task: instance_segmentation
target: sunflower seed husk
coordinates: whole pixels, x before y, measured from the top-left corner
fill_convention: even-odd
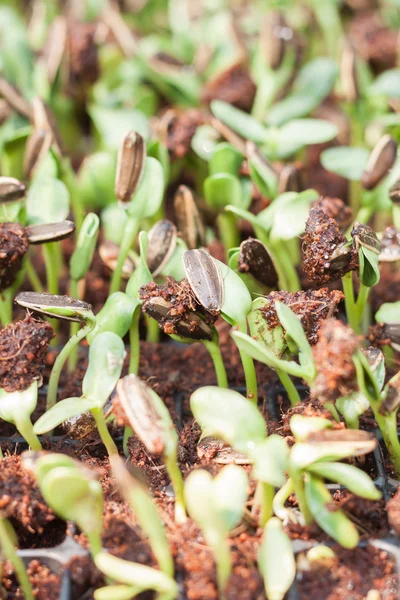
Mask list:
[[[398,179],[392,186],[389,191],[389,196],[393,203],[395,204],[399,204],[400,202],[400,179]]]
[[[119,401],[132,428],[145,446],[148,452],[157,455],[163,455],[165,448],[165,428],[162,420],[155,407],[152,397],[152,392],[135,374],[131,374],[119,380],[116,390],[116,397]]]
[[[188,311],[179,321],[175,319],[173,323],[173,327],[176,333],[179,337],[197,340],[212,340],[214,335],[214,331],[197,313]],[[172,304],[161,297],[155,297],[146,302],[146,313],[158,322],[165,322],[171,313],[172,308]]]
[[[332,455],[335,455],[335,450],[339,450],[345,446],[349,448],[349,455],[354,456],[360,456],[371,452],[376,448],[377,441],[374,437],[373,433],[359,430],[341,430],[325,430],[311,433],[306,440],[307,443],[321,445],[332,451]]]
[[[210,123],[218,133],[237,149],[241,153],[244,155],[246,154],[246,143],[244,139],[221,121],[211,116]]]
[[[175,216],[179,231],[182,237],[189,249],[195,249],[205,244],[205,232],[203,223],[192,192],[189,188],[184,185],[180,185],[175,195],[174,202]]]
[[[243,465],[252,464],[252,461],[244,454],[235,450],[218,439],[207,435],[200,440],[197,446],[197,455],[200,460],[211,461],[215,462],[217,464],[231,464],[231,463]]]
[[[329,270],[334,271],[340,271],[348,266],[351,260],[352,256],[352,252],[351,245],[350,247],[346,241],[342,244],[338,245],[331,255],[329,259]]]
[[[300,192],[302,189],[301,179],[300,174],[297,168],[293,165],[288,164],[284,166],[280,172],[278,178],[278,195],[286,192]]]
[[[183,256],[183,263],[186,276],[195,295],[198,301],[205,309],[214,314],[220,313],[223,301],[223,284],[221,275],[216,263],[212,257],[205,250],[199,249],[195,249],[186,251]]]
[[[260,35],[260,42],[267,65],[274,70],[278,68],[281,64],[285,53],[285,47],[287,43],[293,36],[293,32],[287,25],[281,13],[275,10],[267,13],[262,23]]]
[[[149,59],[150,67],[155,71],[160,74],[176,74],[178,75],[190,71],[191,67],[187,65],[175,57],[165,52],[158,52]]]
[[[351,234],[357,253],[360,247],[363,247],[379,255],[381,251],[381,248],[379,240],[375,232],[369,226],[359,222],[356,222],[353,227]]]
[[[138,45],[133,33],[119,13],[114,7],[107,3],[102,12],[102,18],[105,24],[111,31],[119,47],[126,58],[133,58],[137,53],[138,49]]]
[[[373,149],[370,156],[361,180],[363,187],[368,190],[375,188],[389,172],[396,160],[397,154],[397,143],[390,135],[386,134],[382,136]]]
[[[160,220],[152,227],[148,234],[148,241],[147,264],[150,271],[154,277],[160,274],[172,255],[176,246],[177,230],[174,224],[167,220]]]
[[[39,224],[26,227],[26,231],[28,235],[28,240],[29,244],[39,244],[59,241],[66,238],[74,232],[76,228],[75,223],[68,220],[57,222],[58,223]]]
[[[354,103],[360,96],[358,81],[357,66],[357,56],[351,44],[347,42],[344,46],[341,58],[340,67],[340,79],[343,97],[348,102]]]
[[[385,323],[383,330],[383,335],[390,339],[390,345],[395,351],[400,352],[400,322],[398,323]]]
[[[47,104],[39,97],[35,97],[32,101],[33,111],[33,119],[35,130],[42,130],[50,132],[52,137],[52,143],[60,154],[63,154],[63,144],[53,112]]]
[[[50,149],[52,142],[52,136],[51,132],[44,130],[36,130],[28,138],[25,151],[23,168],[25,177],[29,179],[32,177],[37,170]]]
[[[47,293],[27,292],[20,292],[15,299],[15,302],[22,307],[30,310],[50,317],[68,321],[79,322],[85,321],[92,308],[90,304],[68,296],[62,295],[55,295]]]
[[[96,422],[91,412],[87,411],[79,415],[70,418],[63,422],[62,426],[70,438],[75,439],[83,439],[95,431],[97,431],[97,427]],[[105,418],[109,417],[112,411],[112,400],[110,395],[103,407],[103,413]]]
[[[256,280],[268,287],[275,288],[278,282],[278,277],[273,260],[266,247],[262,242],[256,239],[251,238],[241,243],[238,263],[240,272],[251,274]]]
[[[362,350],[363,354],[365,355],[371,368],[372,372],[376,371],[382,362],[384,362],[384,357],[383,352],[379,349],[373,346],[370,346]]]
[[[0,203],[10,203],[19,200],[25,196],[26,191],[26,187],[24,183],[15,178],[11,177],[0,176]]]
[[[115,184],[115,193],[117,198],[123,205],[127,205],[140,184],[144,171],[146,155],[146,148],[144,140],[142,136],[134,131],[130,131],[125,137],[119,150],[118,155]]]
[[[25,99],[17,88],[7,81],[4,77],[0,76],[0,95],[4,98],[11,108],[29,120],[32,120],[33,114],[33,110],[31,104]]]
[[[112,271],[114,271],[117,265],[118,258],[120,250],[119,246],[113,242],[107,240],[100,244],[99,249],[99,255],[104,264]],[[129,256],[125,259],[122,270],[122,275],[123,279],[129,279],[135,269],[135,264]]]
[[[43,58],[45,62],[48,80],[51,85],[54,82],[66,51],[67,41],[67,21],[65,17],[61,15],[57,15],[50,26],[43,54]]]
[[[384,414],[388,414],[394,412],[400,405],[400,372],[393,377],[389,380],[387,387],[385,398],[380,407],[380,413]]]

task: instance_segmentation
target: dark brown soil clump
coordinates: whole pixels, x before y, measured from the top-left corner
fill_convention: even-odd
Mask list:
[[[43,498],[33,476],[22,467],[20,456],[15,455],[2,458],[0,473],[0,510],[12,523],[19,539],[19,546],[23,548],[44,547],[50,547],[60,543],[65,535],[66,525],[55,516],[52,510],[48,507]]]
[[[27,572],[32,588],[33,594],[36,600],[54,600],[59,597],[61,589],[61,580],[59,576],[52,572],[46,565],[42,564],[39,560],[35,559],[30,561],[27,567]],[[13,567],[9,561],[5,561],[3,568],[2,579],[1,583],[5,592],[5,596],[0,596],[6,600],[12,600],[23,599],[24,596],[15,577]]]
[[[247,111],[251,109],[254,99],[256,91],[256,87],[245,67],[239,64],[235,64],[227,70],[222,73],[211,80],[205,85],[202,96],[203,102],[207,104],[216,99],[229,103],[242,110]]]
[[[322,324],[318,336],[318,343],[313,347],[313,352],[317,373],[312,390],[313,395],[322,402],[332,401],[357,389],[356,370],[352,357],[359,347],[359,339],[350,327],[345,325],[338,320],[329,319]]]
[[[324,210],[318,207],[313,207],[310,212],[306,225],[305,235],[303,242],[303,268],[309,280],[319,285],[334,281],[340,278],[345,274],[357,268],[358,264],[358,257],[354,249],[350,248],[348,254],[338,257],[333,252],[338,252],[341,246],[347,243],[345,236],[340,231],[338,225],[335,220],[329,217]]]
[[[359,55],[365,60],[370,62],[374,69],[380,71],[396,67],[397,45],[397,32],[395,28],[390,29],[383,24],[378,12],[374,12],[370,11],[359,14],[352,20],[349,31],[349,37]]]
[[[217,317],[206,310],[197,302],[189,282],[185,279],[179,282],[175,281],[172,277],[167,277],[166,284],[160,285],[152,282],[142,287],[140,291],[140,296],[143,301],[143,311],[153,317],[150,300],[154,298],[160,298],[170,304],[170,308],[165,316],[161,317],[157,320],[161,329],[167,334],[177,334],[178,332],[180,323],[185,320],[191,321],[194,313],[201,314],[206,324],[211,325],[215,322]],[[197,327],[193,321],[193,330]]]
[[[318,338],[318,334],[322,321],[335,315],[338,311],[337,305],[342,301],[344,297],[343,293],[337,290],[330,291],[326,288],[322,288],[318,290],[299,291],[291,293],[284,291],[272,291],[266,298],[268,303],[260,310],[269,328],[273,329],[280,324],[275,307],[275,302],[278,301],[283,303],[289,307],[300,319],[308,340],[311,345],[317,344]]]
[[[198,109],[192,108],[185,111],[180,112],[172,109],[168,111],[162,116],[157,125],[158,132],[166,145],[172,159],[182,159],[187,155],[191,148],[192,139],[195,134],[198,127],[205,123],[205,116],[204,112]]]
[[[53,328],[48,322],[35,319],[28,313],[25,319],[9,325],[4,329],[0,331],[0,387],[4,388],[7,392],[22,391],[28,388],[35,379],[39,379],[43,366],[44,356],[54,335]]]
[[[340,229],[346,229],[352,222],[353,216],[351,208],[348,206],[339,198],[327,196],[322,196],[314,205],[315,207],[324,211],[328,217],[335,220]]]
[[[22,260],[29,248],[28,241],[28,237],[24,227],[18,223],[0,223],[0,291],[5,290],[13,284],[18,273],[22,266]]]

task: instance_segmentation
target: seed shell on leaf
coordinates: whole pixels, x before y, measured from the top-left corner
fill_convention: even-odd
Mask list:
[[[160,274],[170,259],[176,247],[177,231],[176,226],[171,222],[167,220],[160,220],[152,227],[148,234],[148,243],[147,264],[150,271],[154,277]]]
[[[27,227],[26,230],[29,244],[39,244],[60,241],[70,236],[75,231],[76,227],[74,222],[67,220],[61,222],[32,225]]]
[[[220,312],[223,302],[223,284],[221,274],[216,263],[206,250],[198,249],[193,250],[188,250],[183,256],[183,261],[185,273],[192,289],[198,301],[205,309],[214,314]]]

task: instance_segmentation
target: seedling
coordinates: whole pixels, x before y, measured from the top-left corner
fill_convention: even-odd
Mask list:
[[[358,542],[358,534],[356,528],[340,509],[330,510],[329,507],[332,501],[331,495],[325,486],[324,479],[330,480],[345,486],[356,495],[373,500],[379,499],[381,495],[367,474],[354,466],[336,461],[346,458],[362,456],[374,450],[377,443],[372,434],[358,430],[327,430],[331,425],[330,421],[294,415],[291,420],[291,428],[296,440],[295,444],[291,449],[288,462],[289,480],[277,495],[274,501],[274,512],[282,517],[285,512],[284,503],[291,493],[295,493],[304,522],[309,524],[314,519],[325,532],[346,548],[354,548]]]
[[[74,521],[86,535],[88,539],[92,556],[95,557],[102,549],[101,539],[102,529],[103,497],[101,485],[97,480],[95,471],[87,468],[81,463],[63,454],[48,453],[38,454],[24,453],[23,458],[25,467],[33,471],[42,494],[46,502],[58,516],[67,521]]]
[[[272,517],[265,525],[262,542],[259,552],[258,561],[259,569],[263,576],[265,589],[268,599],[273,600],[283,600],[295,578],[296,572],[296,564],[290,539],[283,530],[281,522],[278,518]]]
[[[275,308],[279,321],[286,333],[286,339],[292,352],[298,352],[300,364],[292,360],[284,360],[280,357],[283,353],[284,347],[279,336],[279,330],[272,334],[265,330],[261,335],[262,342],[241,331],[233,331],[232,336],[239,349],[246,353],[254,359],[258,360],[276,370],[287,391],[291,402],[295,405],[299,400],[298,393],[290,380],[289,375],[302,378],[310,384],[313,382],[316,372],[311,347],[309,343],[299,320],[290,308],[281,302],[275,302]],[[251,333],[259,338],[260,334],[257,330],[257,317],[254,312],[250,319]],[[260,301],[256,300],[254,306],[255,310],[260,309]]]
[[[125,227],[116,268],[113,274],[110,289],[111,293],[119,290],[121,281],[121,273],[126,258],[135,238],[142,220],[154,216],[160,208],[164,192],[164,176],[163,169],[159,161],[151,157],[146,158],[144,141],[125,146],[125,141],[133,135],[135,141],[142,137],[138,133],[134,134],[132,132],[126,135],[119,159],[119,165],[117,169],[116,191],[123,201],[128,216]],[[132,199],[127,202],[128,195]]]
[[[34,431],[30,416],[36,408],[38,392],[38,384],[35,380],[28,389],[21,391],[7,392],[3,389],[0,390],[0,418],[10,423],[14,424],[19,432],[33,450],[41,450],[42,446]]]
[[[97,242],[100,222],[98,216],[94,213],[89,213],[85,218],[83,222],[76,242],[76,246],[70,260],[70,292],[72,297],[82,299],[83,294],[80,288],[80,284],[86,275],[90,267]],[[77,345],[70,354],[68,366],[70,373],[75,369],[77,361]],[[71,337],[77,333],[79,328],[79,324],[72,324],[70,331]]]
[[[100,436],[110,455],[118,453],[116,446],[108,431],[103,412],[103,407],[114,389],[121,374],[125,352],[124,345],[120,337],[114,333],[107,331],[97,334],[90,346],[88,367],[82,385],[82,397],[74,397],[63,400],[50,407],[38,420],[35,424],[34,431],[39,434],[47,433],[65,421],[83,413],[90,411],[96,422]]]
[[[243,516],[247,494],[248,481],[246,473],[242,468],[235,465],[227,465],[214,479],[207,471],[201,470],[193,471],[185,481],[185,496],[188,512],[201,529],[208,544],[212,549],[216,563],[218,588],[222,597],[232,568],[229,548],[226,540],[231,530],[238,526]]]
[[[26,600],[34,600],[34,596],[31,584],[23,560],[18,555],[16,549],[18,546],[18,542],[16,534],[10,522],[2,515],[0,517],[0,554],[10,561],[13,567],[20,586]]]
[[[138,473],[127,468],[123,460],[118,455],[112,455],[110,459],[111,468],[121,494],[128,503],[132,506],[142,531],[147,535],[151,547],[156,557],[160,570],[170,577],[173,577],[174,571],[174,566],[163,524],[154,503],[153,499],[149,494]]]
[[[208,311],[216,313],[220,312],[223,318],[232,325],[237,326],[241,332],[247,333],[247,316],[251,309],[251,296],[245,285],[238,275],[225,264],[211,257],[204,250],[192,250],[186,252],[183,258],[185,271],[193,291],[199,303]],[[248,398],[257,404],[258,391],[254,365],[250,356],[239,348],[243,368],[245,375]]]
[[[62,369],[72,350],[95,326],[95,318],[90,305],[82,301],[66,296],[61,296],[43,293],[27,292],[22,292],[14,299],[19,305],[34,312],[50,317],[71,322],[76,322],[85,324],[66,344],[59,354],[53,366],[49,381],[47,400],[47,409],[51,408],[56,402],[57,392],[59,380]]]
[[[130,562],[112,555],[106,552],[100,552],[95,557],[95,563],[97,567],[106,577],[120,583],[97,589],[94,593],[95,600],[129,600],[134,597],[147,590],[153,590],[158,593],[158,598],[165,600],[172,600],[178,597],[179,591],[177,584],[171,577],[164,573],[153,568],[137,563]]]
[[[117,386],[117,394],[114,402],[120,406],[125,414],[124,424],[130,426],[145,446],[149,453],[161,456],[171,479],[175,494],[175,517],[177,522],[184,522],[186,518],[182,476],[177,463],[177,451],[178,437],[168,410],[158,395],[135,375],[131,374],[120,380]]]

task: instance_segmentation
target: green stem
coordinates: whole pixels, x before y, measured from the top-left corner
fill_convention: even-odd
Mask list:
[[[89,322],[76,333],[73,337],[69,339],[67,343],[63,348],[57,358],[53,366],[50,377],[48,386],[47,405],[47,410],[53,406],[56,403],[58,386],[60,375],[65,362],[69,356],[72,349],[95,327],[95,321],[94,317]]]
[[[75,224],[78,232],[80,229],[84,219],[84,211],[83,206],[80,200],[78,187],[76,183],[76,177],[69,159],[67,158],[63,160],[61,167],[61,178],[68,190],[70,195],[70,201]]]
[[[261,482],[261,498],[259,518],[259,526],[264,527],[267,522],[271,517],[273,513],[272,505],[273,507],[274,490],[273,486],[263,482]]]
[[[276,494],[273,500],[273,511],[276,516],[283,520],[287,517],[288,509],[284,507],[286,502],[290,496],[294,491],[293,481],[290,477],[286,482]]]
[[[0,319],[3,326],[4,327],[5,327],[10,323],[12,322],[12,317],[10,314],[10,299],[4,292],[0,297]],[[11,311],[12,313],[12,309],[11,307]]]
[[[43,246],[43,250],[46,272],[47,287],[47,291],[51,294],[59,295],[58,276],[58,261],[55,250],[55,242],[51,243],[48,243]]]
[[[221,353],[218,342],[218,337],[217,333],[212,341],[204,340],[202,342],[207,349],[212,359],[217,379],[217,385],[222,388],[228,388],[228,383],[226,371]]]
[[[75,345],[72,349],[68,361],[68,372],[73,373],[76,368],[78,359],[78,345]],[[71,278],[70,285],[70,295],[71,297],[79,299],[78,288],[78,281]],[[77,334],[79,330],[79,323],[72,322],[70,328],[70,339]]]
[[[10,561],[13,566],[14,570],[25,600],[35,600],[29,578],[26,571],[24,563],[21,557],[18,556],[11,535],[11,525],[4,518],[0,518],[0,545],[2,554]]]
[[[35,292],[42,293],[44,290],[43,286],[37,273],[30,259],[27,255],[25,261],[26,272],[32,288]]]
[[[247,398],[251,400],[256,406],[258,401],[258,387],[256,373],[254,363],[252,358],[245,352],[239,348],[239,352],[243,369],[245,376]],[[247,325],[246,320],[243,324],[238,324],[239,331],[247,334]]]
[[[338,422],[340,422],[340,416],[333,402],[327,402],[324,404],[324,408],[326,408],[331,414],[334,419]]]
[[[128,426],[124,426],[123,443],[123,451],[126,458],[130,457],[129,456],[128,442],[129,438],[133,436],[134,432],[132,428]]]
[[[290,476],[292,480],[294,492],[301,512],[304,518],[306,526],[312,524],[313,518],[308,508],[305,496],[304,484],[303,480],[303,476],[302,472],[295,469],[290,469]]]
[[[351,272],[345,274],[342,278],[342,282],[343,290],[345,297],[345,302],[346,314],[349,325],[351,326],[355,333],[359,334],[360,332],[358,316],[354,296],[354,292],[352,274]]]
[[[123,265],[132,246],[137,233],[139,224],[136,219],[132,217],[128,217],[121,244],[116,268],[112,276],[110,288],[110,295],[115,292],[120,290]]]
[[[96,408],[91,410],[91,412],[96,422],[97,428],[101,439],[108,452],[109,456],[116,455],[118,454],[118,450],[116,445],[112,437],[109,432],[102,408]]]
[[[160,329],[156,320],[152,318],[147,315],[145,315],[146,329],[147,329],[146,334],[146,341],[152,343],[159,343],[160,339]]]
[[[102,543],[100,534],[97,532],[85,532],[88,539],[89,544],[90,552],[93,558],[95,558],[102,550]]]
[[[279,378],[287,393],[292,406],[295,406],[301,402],[301,399],[297,389],[291,379],[287,373],[277,368],[276,372]]]
[[[129,332],[130,346],[130,352],[129,373],[134,373],[132,374],[138,375],[139,370],[140,354],[140,338],[139,331],[140,309],[136,308],[133,314],[132,320]]]
[[[397,411],[384,416],[379,411],[379,405],[375,402],[370,402],[374,415],[379,427],[391,461],[395,469],[396,477],[400,477],[400,444],[397,431]]]
[[[163,457],[165,465],[171,481],[175,496],[175,519],[176,523],[182,523],[186,522],[186,514],[184,496],[184,485],[182,475],[178,467],[176,453],[169,456],[165,456]]]
[[[36,451],[38,450],[42,450],[42,446],[40,440],[34,432],[32,424],[29,418],[23,419],[21,418],[15,423],[18,430],[21,435],[25,440],[28,444],[31,449]]]
[[[275,240],[269,244],[271,244],[273,249],[276,266],[279,262],[280,266],[275,268],[277,268],[279,279],[281,280],[280,272],[283,271],[287,287],[287,291],[294,292],[300,290],[300,282],[294,265],[284,243],[280,240]]]
[[[364,311],[365,307],[370,291],[370,287],[366,286],[361,282],[360,281],[360,286],[358,295],[356,303],[356,309],[358,317],[358,321],[360,324]]]
[[[223,212],[218,215],[217,220],[217,224],[220,237],[225,249],[226,255],[227,257],[229,249],[239,246],[240,240],[239,234],[236,222],[236,217],[233,213]]]

